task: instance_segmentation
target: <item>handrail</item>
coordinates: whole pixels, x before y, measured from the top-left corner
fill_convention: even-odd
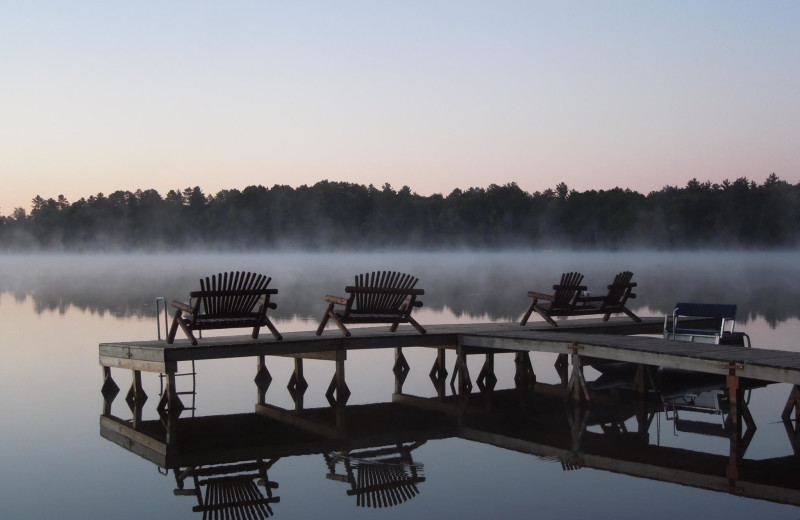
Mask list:
[[[160,296],[155,298],[156,307],[157,329],[157,334],[158,340],[162,339],[161,335],[160,314],[159,315],[160,302],[163,302],[164,312],[164,334],[166,338],[168,331],[167,332],[168,324],[168,313],[165,296]]]

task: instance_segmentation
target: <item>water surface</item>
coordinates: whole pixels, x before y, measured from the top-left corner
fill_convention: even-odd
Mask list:
[[[678,300],[737,303],[739,328],[751,334],[755,347],[800,351],[800,259],[798,254],[581,254],[575,253],[487,254],[455,253],[444,255],[411,254],[313,255],[280,254],[0,256],[0,345],[5,362],[0,388],[2,406],[0,508],[1,518],[201,518],[195,497],[176,494],[175,473],[100,436],[102,372],[96,360],[99,342],[156,338],[156,297],[185,299],[201,276],[237,268],[269,274],[279,292],[274,320],[281,331],[314,329],[325,307],[321,296],[340,293],[358,271],[394,269],[416,274],[427,294],[416,318],[423,324],[518,320],[527,305],[526,290],[547,290],[563,271],[583,271],[591,292],[600,292],[619,270],[632,270],[639,285],[632,309],[643,317],[667,315]],[[598,410],[587,422],[573,458],[537,456],[471,438],[440,434],[413,448],[411,455],[424,480],[417,483],[417,494],[395,506],[373,509],[359,506],[348,481],[330,478],[323,452],[279,457],[267,472],[281,501],[271,505],[275,518],[404,517],[415,515],[473,518],[584,518],[674,517],[682,515],[737,519],[769,514],[770,518],[798,518],[800,508],[777,501],[738,497],[735,486],[715,491],[581,465],[603,449],[614,449],[623,434],[653,450],[693,460],[727,461],[732,447],[728,436],[707,434],[723,427],[724,414],[684,412],[684,424],[707,423],[704,434],[682,430],[669,412],[656,413],[644,430],[624,406],[606,423]],[[256,401],[255,359],[198,362],[196,410],[183,413],[182,418],[214,418],[235,431],[237,414],[252,415]],[[749,463],[774,460],[774,474],[799,461],[780,415],[790,390],[787,385],[772,385],[751,391],[749,408],[757,426],[742,458]],[[376,406],[376,421],[380,419],[380,405],[391,402],[395,387],[392,351],[356,352],[347,359],[348,406]],[[536,439],[552,430],[555,444],[572,446],[567,407],[541,397],[539,413],[519,421],[487,419],[478,413],[464,423],[475,431],[507,435],[516,428],[518,438]],[[437,396],[428,374],[436,352],[424,349],[406,349],[411,370],[403,391],[422,397]],[[325,393],[334,369],[329,361],[307,361],[304,407],[326,409]],[[291,409],[295,403],[286,388],[293,367],[291,359],[270,359],[267,363],[274,379],[267,393],[267,402]],[[144,421],[158,421],[159,377],[145,373],[142,382],[150,399],[145,405]],[[551,356],[536,354],[532,361],[541,387],[559,384]],[[514,392],[513,361],[508,355],[497,358],[498,392]],[[132,415],[124,400],[132,375],[116,370],[114,376],[122,391],[112,406],[124,421]],[[474,380],[483,361],[472,355],[470,369]],[[235,449],[235,439],[224,445]]]

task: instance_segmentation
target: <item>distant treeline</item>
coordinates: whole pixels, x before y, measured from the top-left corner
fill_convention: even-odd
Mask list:
[[[155,190],[117,191],[106,196],[102,193],[70,203],[61,195],[57,199],[35,196],[30,213],[19,207],[9,216],[0,216],[0,247],[4,250],[164,250],[194,248],[242,249],[293,248],[313,250],[419,248],[444,250],[459,247],[494,249],[498,248],[677,249],[705,247],[728,248],[796,248],[800,243],[800,183],[792,185],[771,174],[761,185],[744,177],[719,184],[692,180],[683,188],[668,186],[645,195],[626,189],[577,192],[561,182],[553,189],[532,193],[525,192],[514,183],[453,191],[448,195],[419,196],[406,186],[396,191],[388,183],[380,188],[349,183],[323,181],[311,186],[254,186],[207,195],[199,187],[171,190],[164,197]]]

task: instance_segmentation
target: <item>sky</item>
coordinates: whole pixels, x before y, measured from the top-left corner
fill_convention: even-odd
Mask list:
[[[684,186],[691,178],[716,182],[743,177],[762,183],[771,172],[792,184],[800,182],[800,1],[681,0],[554,2],[494,0],[234,1],[7,1],[0,8],[0,214],[8,215],[18,206],[30,211],[32,197],[77,199],[119,190],[156,189],[162,194],[198,185],[207,194],[254,185],[309,185],[325,180],[410,188],[421,195],[514,182],[528,192],[542,191],[563,182],[579,191],[620,187],[646,193],[667,185]]]

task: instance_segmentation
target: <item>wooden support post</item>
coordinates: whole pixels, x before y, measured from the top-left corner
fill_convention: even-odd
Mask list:
[[[559,354],[554,364],[556,371],[560,378],[562,386],[566,388],[568,384],[569,367],[568,356],[567,354]]]
[[[485,360],[476,380],[478,386],[481,391],[491,393],[496,385],[497,379],[494,370],[494,353],[488,351],[485,355]]]
[[[347,428],[345,411],[346,405],[350,392],[345,380],[345,367],[346,351],[342,349],[336,351],[335,371],[336,389],[336,424],[337,430],[341,436],[346,435]]]
[[[582,361],[578,353],[583,347],[574,343],[570,348],[571,350],[572,372],[567,386],[567,390],[566,394],[567,398],[582,404],[591,404],[587,386],[583,372]]]
[[[393,367],[393,371],[395,375],[395,393],[399,394],[402,393],[403,385],[410,371],[410,367],[403,353],[403,349],[399,347],[395,349],[395,361]]]
[[[515,355],[515,374],[514,378],[516,387],[520,397],[520,407],[523,408],[527,407],[529,403],[529,399],[535,388],[536,382],[536,377],[532,365],[529,352],[517,352]]]
[[[637,424],[637,433],[642,434],[646,434],[649,430],[651,424],[656,414],[655,412],[649,412],[646,399],[638,399],[637,402],[636,414]]]
[[[739,400],[739,379],[736,373],[736,368],[734,367],[729,369],[729,373],[726,379],[727,383],[729,402],[729,418],[730,428],[729,435],[730,441],[729,460],[726,471],[728,482],[729,490],[733,492],[738,488],[736,484],[739,479],[739,469],[738,465],[739,457],[739,442],[741,435],[741,421],[739,408],[738,404]]]
[[[515,355],[515,382],[518,388],[522,387],[528,390],[532,390],[536,383],[536,375],[532,366],[529,352],[517,352]]]
[[[456,368],[454,371],[454,376],[458,374],[458,393],[462,398],[466,399],[471,391],[472,386],[467,365],[467,355],[464,347],[460,343],[457,348],[457,353]]]
[[[446,364],[446,349],[442,348],[437,348],[437,356],[431,369],[429,376],[437,391],[437,395],[440,400],[443,400],[446,396],[446,390],[447,372],[445,362]]]
[[[576,457],[580,450],[581,441],[583,432],[585,431],[589,415],[589,409],[567,405],[566,412],[571,434],[571,450]]]
[[[266,394],[272,380],[272,378],[267,367],[264,354],[257,357],[257,370],[254,380],[257,386],[257,402],[261,405],[266,404]]]
[[[398,368],[401,356],[403,356],[401,347],[397,347],[395,350],[395,360],[394,367],[393,371],[395,375],[395,388],[394,392],[398,394],[402,393],[402,389],[405,378],[401,378],[400,370],[399,372]]]
[[[729,397],[729,415],[732,427],[737,430],[738,428],[737,437],[741,435],[741,423],[740,412],[738,408],[738,403],[740,395],[739,384],[739,378],[736,374],[737,367],[734,365],[729,365],[729,373],[726,379]]]
[[[800,455],[800,386],[794,384],[781,416],[783,421],[786,432],[794,451],[795,455]],[[794,413],[794,418],[791,417]]]
[[[307,385],[304,375],[304,364],[302,358],[294,358],[294,375],[296,383],[295,386],[295,392],[293,395],[296,411],[301,411],[304,407],[304,396]]]
[[[800,431],[796,426],[797,421],[792,421],[788,419],[784,419],[783,422],[785,429],[791,445],[796,456],[800,456]]]
[[[144,401],[147,399],[142,386],[141,371],[135,370],[133,372],[133,378],[131,390],[133,398],[133,425],[134,429],[138,429],[141,425]]]
[[[166,396],[168,410],[166,416],[166,440],[168,445],[174,445],[177,441],[177,428],[178,418],[182,405],[177,394],[176,383],[176,378],[175,371],[171,370],[166,375],[167,381],[166,386],[164,391]]]
[[[793,412],[795,421],[800,421],[800,386],[794,384],[781,416],[784,421],[790,421]]]
[[[645,394],[649,391],[657,388],[653,375],[652,367],[647,365],[638,364],[636,373],[634,377],[633,386],[634,391],[641,396]]]
[[[454,395],[458,393],[456,389],[455,382],[459,376],[461,359],[460,350],[457,346],[456,353],[456,359],[454,365],[453,372],[450,379],[450,387]]]
[[[103,366],[103,384],[101,388],[101,393],[103,396],[103,415],[107,416],[111,415],[112,408],[112,404],[119,392],[119,387],[114,381],[111,374],[111,368],[107,366]]]
[[[494,371],[494,353],[488,351],[485,355],[485,361],[476,379],[476,383],[481,392],[485,397],[485,406],[487,410],[490,410],[492,406],[492,395],[497,382],[497,378]]]

